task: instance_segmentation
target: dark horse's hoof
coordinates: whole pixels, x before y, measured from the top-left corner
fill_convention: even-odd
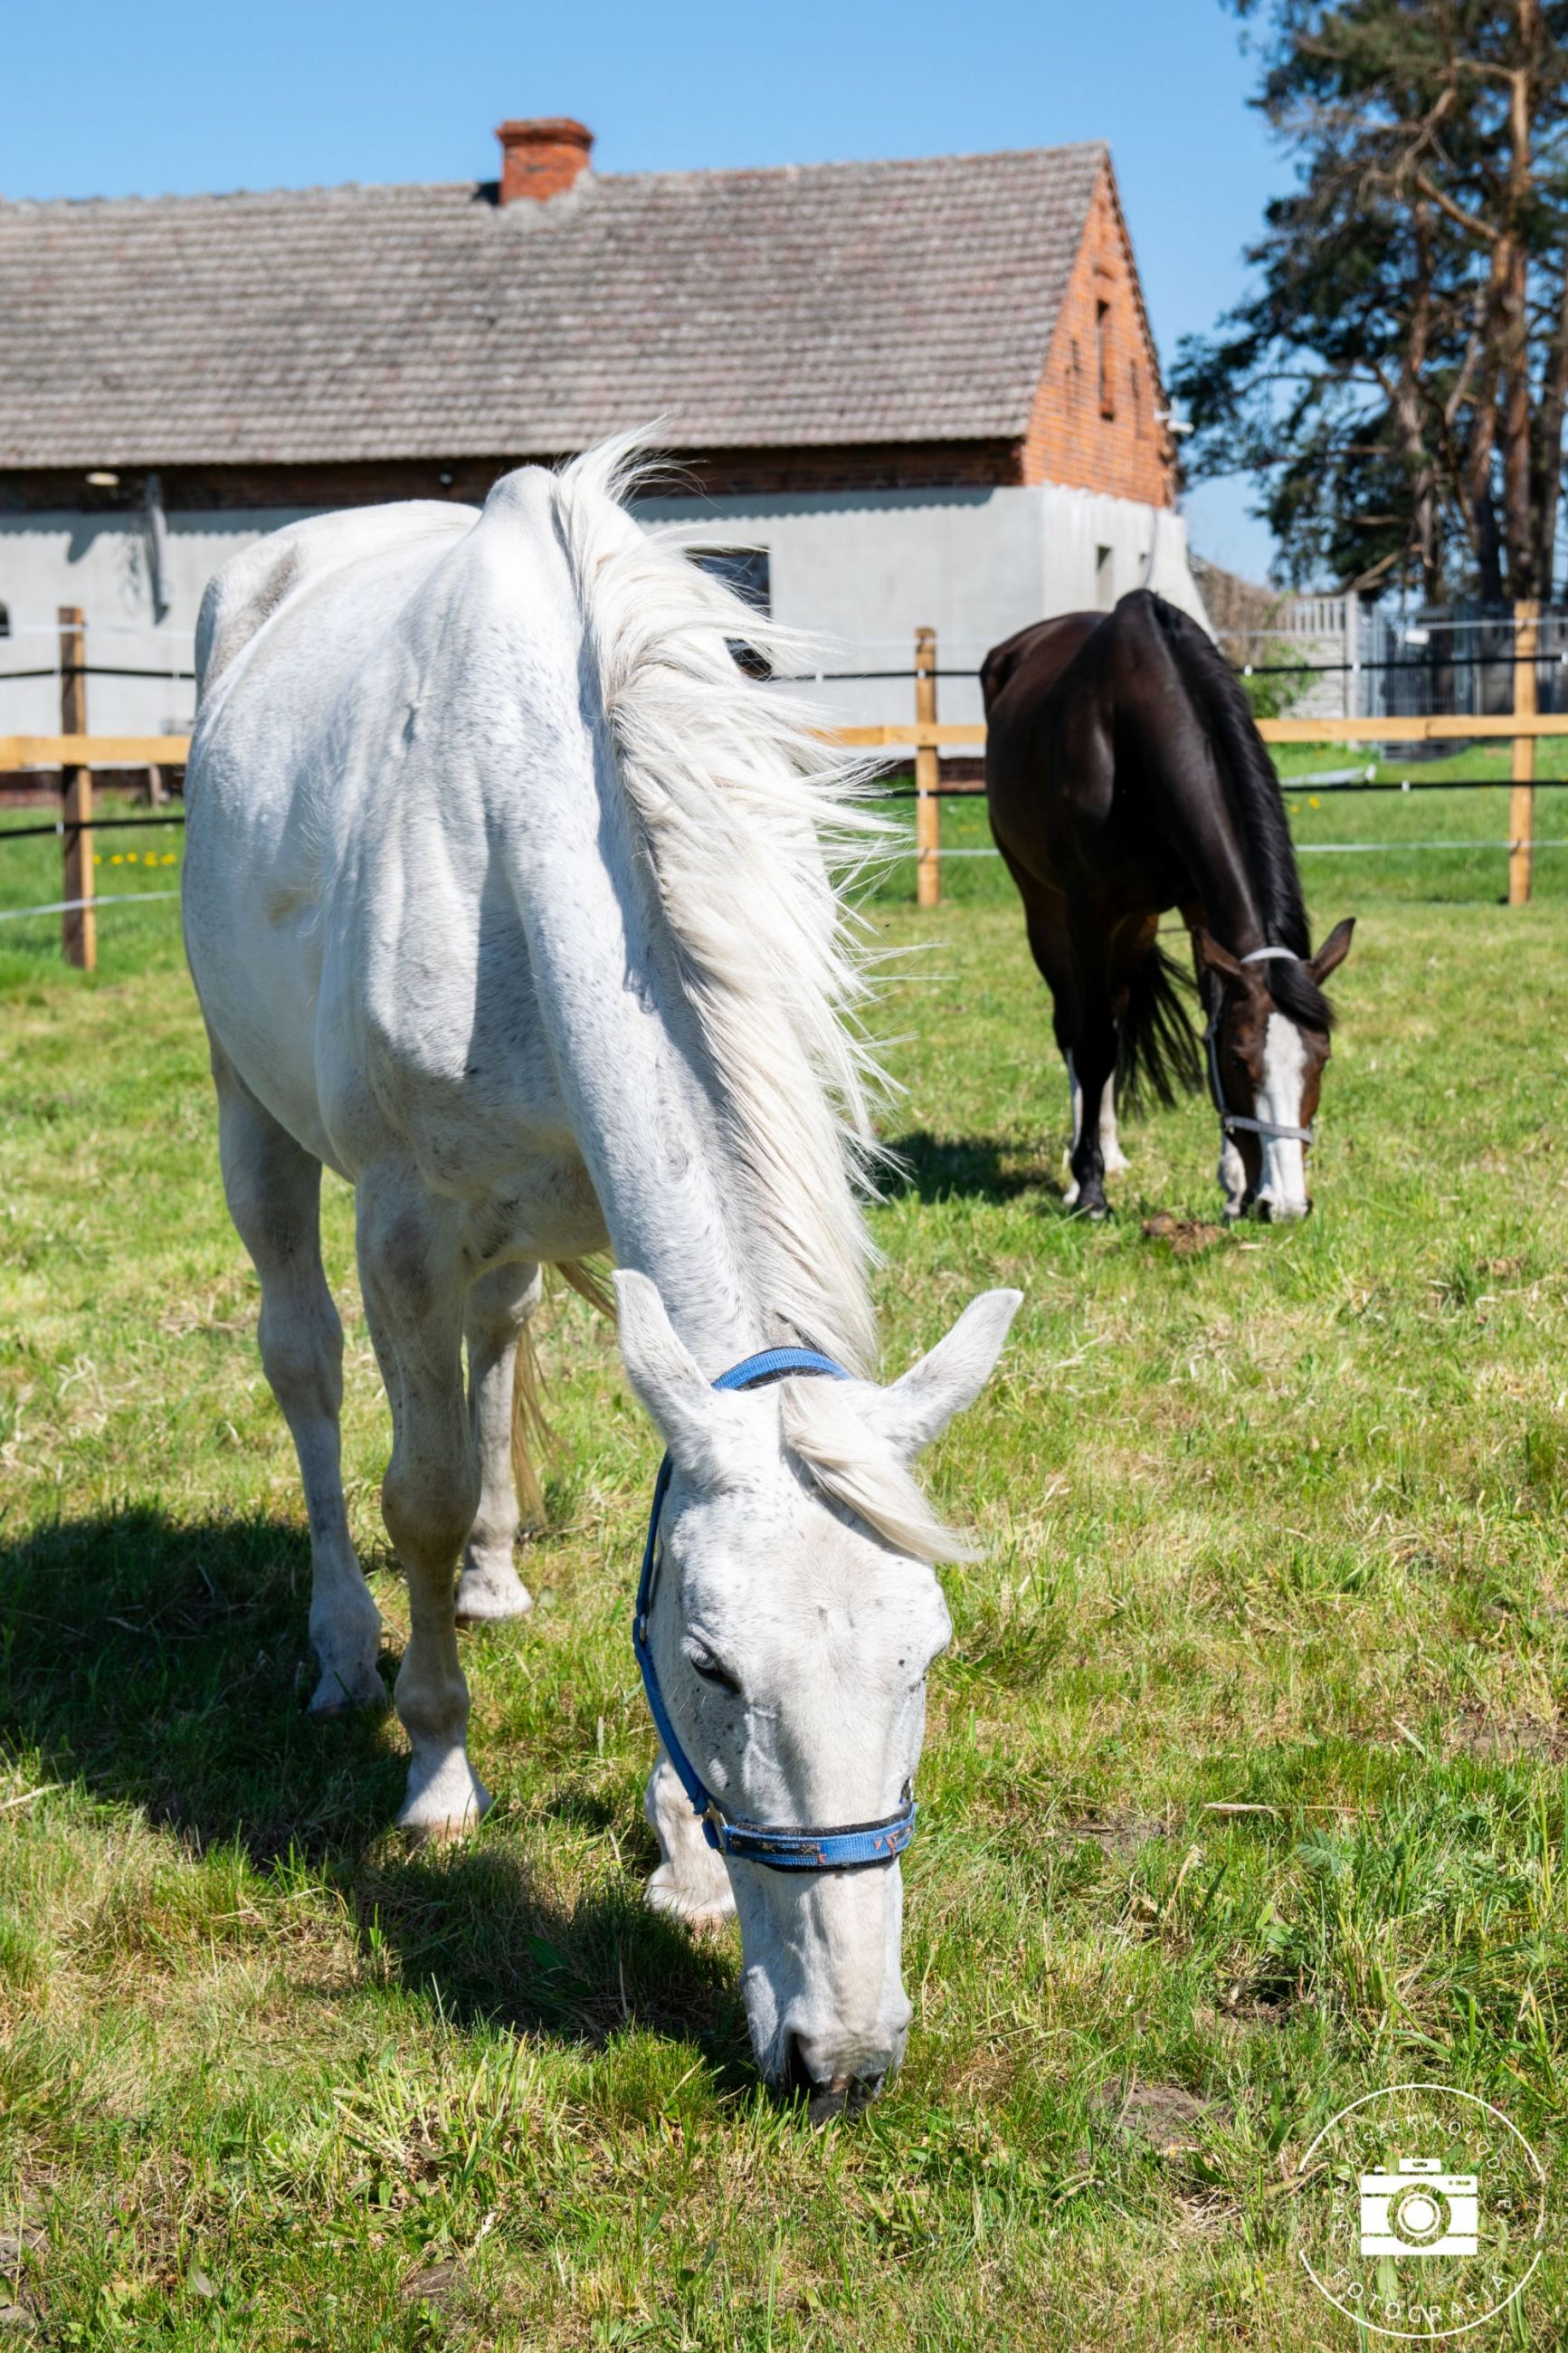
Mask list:
[[[1086,1185],[1079,1187],[1076,1200],[1069,1205],[1069,1214],[1076,1218],[1096,1222],[1104,1221],[1110,1215],[1110,1206],[1102,1190],[1097,1187]]]

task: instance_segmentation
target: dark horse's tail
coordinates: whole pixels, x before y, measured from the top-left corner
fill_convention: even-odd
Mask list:
[[[1117,1100],[1131,1113],[1141,1108],[1152,1095],[1169,1107],[1181,1092],[1197,1092],[1203,1082],[1202,1056],[1183,997],[1192,995],[1193,983],[1181,967],[1154,941],[1131,976],[1124,1002],[1117,1008]]]

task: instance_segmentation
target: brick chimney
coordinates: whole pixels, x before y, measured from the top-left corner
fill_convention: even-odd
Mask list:
[[[504,206],[519,199],[543,201],[571,187],[588,167],[594,135],[583,123],[570,118],[505,121],[496,132],[502,149],[500,202]]]

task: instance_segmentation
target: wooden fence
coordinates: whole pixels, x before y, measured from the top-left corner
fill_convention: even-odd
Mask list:
[[[98,736],[87,732],[82,614],[76,608],[60,608],[61,732],[56,735],[0,735],[0,770],[34,767],[58,769],[61,777],[64,870],[62,942],[66,961],[90,971],[96,964],[92,830],[92,769],[145,766],[151,774],[186,762],[188,736]],[[1315,744],[1510,740],[1512,745],[1508,903],[1523,904],[1531,897],[1534,830],[1534,745],[1540,737],[1568,735],[1568,713],[1541,713],[1537,708],[1535,661],[1540,607],[1524,601],[1515,606],[1514,710],[1500,715],[1263,720],[1258,730],[1267,743]],[[941,901],[940,801],[950,793],[982,788],[942,786],[939,760],[942,750],[980,750],[987,736],[984,723],[942,723],[937,718],[937,632],[926,626],[914,632],[914,712],[910,723],[848,727],[830,731],[846,747],[914,753],[917,903],[934,908]]]
[[[1536,666],[1540,604],[1522,600],[1515,605],[1514,710],[1503,714],[1330,719],[1272,719],[1257,723],[1266,744],[1314,744],[1510,740],[1512,749],[1509,849],[1509,904],[1524,904],[1531,897],[1534,831],[1534,745],[1539,737],[1568,735],[1568,714],[1538,712]],[[915,715],[911,723],[842,728],[833,733],[846,746],[915,752],[915,845],[918,904],[940,904],[939,752],[983,748],[987,735],[984,723],[940,723],[936,715],[936,630],[921,627],[915,635]]]

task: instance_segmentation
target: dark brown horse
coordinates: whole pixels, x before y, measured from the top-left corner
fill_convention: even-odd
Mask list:
[[[1068,1062],[1075,1113],[1068,1203],[1090,1217],[1105,1214],[1104,1176],[1125,1166],[1116,1141],[1115,1103],[1145,1089],[1167,1103],[1207,1079],[1221,1121],[1220,1174],[1228,1216],[1302,1217],[1309,1209],[1304,1165],[1333,1021],[1321,985],[1349,953],[1353,923],[1340,923],[1314,957],[1278,780],[1238,681],[1199,626],[1158,596],[1142,590],[1122,598],[1111,614],[1075,614],[1033,626],[992,650],[981,671],[988,723],[986,774],[992,830],[1024,899],[1030,948],[1054,998],[1056,1039]],[[1160,913],[1176,907],[1190,931],[1208,1032],[1200,1046],[1178,991],[1183,977],[1156,941]]]

